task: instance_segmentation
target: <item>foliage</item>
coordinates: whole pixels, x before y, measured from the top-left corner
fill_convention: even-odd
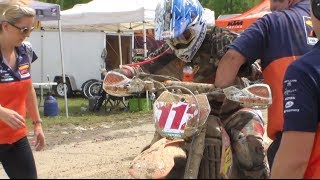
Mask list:
[[[199,0],[203,7],[213,10],[215,13],[216,19],[219,15],[230,14],[235,14],[242,13],[253,7],[263,1],[261,0]]]
[[[52,3],[59,4],[61,6],[61,10],[63,10],[72,8],[75,4],[79,4],[86,3],[90,2],[92,0],[38,0],[43,2]]]

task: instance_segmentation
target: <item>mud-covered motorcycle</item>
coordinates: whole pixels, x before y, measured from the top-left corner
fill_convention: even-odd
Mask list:
[[[224,89],[219,89],[214,87],[215,74],[220,60],[227,51],[228,47],[239,34],[232,31],[214,26],[209,28],[206,23],[203,8],[198,0],[160,0],[156,10],[155,40],[166,40],[163,45],[138,66],[129,64],[106,73],[103,84],[103,88],[107,94],[121,97],[144,93],[148,98],[151,93],[155,100],[153,104],[153,117],[156,129],[153,140],[133,161],[128,172],[135,178],[246,178],[263,179],[268,177],[269,170],[266,158],[263,139],[264,129],[263,115],[254,109],[266,108],[271,102],[270,90],[268,85],[258,83],[262,81],[262,74],[259,62],[252,64],[246,63],[240,68],[235,85]],[[186,65],[193,67],[192,75],[194,75],[192,82],[180,82],[182,67]],[[159,57],[157,61],[150,60]]]
[[[254,109],[264,109],[271,104],[271,94],[269,86],[265,84],[250,84],[250,82],[242,78],[238,86],[233,86],[223,89],[215,88],[212,84],[184,82],[167,79],[160,76],[161,81],[157,81],[157,76],[143,73],[139,73],[131,79],[121,75],[115,71],[111,71],[106,74],[105,80],[103,85],[106,92],[113,95],[122,94],[122,96],[148,91],[150,94],[154,94],[156,98],[153,104],[153,117],[156,131],[153,139],[149,145],[133,160],[129,170],[130,175],[135,178],[219,178],[267,178],[269,171],[268,165],[265,160],[265,149],[263,145],[264,127],[264,122],[260,113]],[[218,101],[223,102],[220,106],[223,108],[233,106],[237,106],[236,111],[226,116],[215,116],[215,111],[219,111],[213,103]],[[123,83],[114,85],[115,79],[119,80]],[[113,82],[109,82],[112,78]]]

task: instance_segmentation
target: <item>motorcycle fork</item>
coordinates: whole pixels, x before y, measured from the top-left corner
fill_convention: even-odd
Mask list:
[[[197,179],[198,177],[199,169],[201,161],[203,156],[205,145],[205,140],[207,123],[205,123],[201,128],[201,130],[198,135],[193,136],[190,147],[188,151],[187,161],[184,175],[184,179]]]

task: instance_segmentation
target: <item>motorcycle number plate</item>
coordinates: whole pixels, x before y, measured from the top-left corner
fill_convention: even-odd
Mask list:
[[[196,95],[199,107],[197,107],[197,103],[195,103],[195,98],[189,95],[181,94],[178,95],[165,91],[157,99],[154,103],[153,113],[155,122],[156,128],[159,133],[165,137],[177,138],[181,138],[185,136],[185,132],[186,128],[190,128],[197,129],[198,126],[205,123],[210,111],[210,106],[207,99],[205,95]],[[200,109],[200,115],[198,114]],[[192,134],[188,134],[189,137]]]

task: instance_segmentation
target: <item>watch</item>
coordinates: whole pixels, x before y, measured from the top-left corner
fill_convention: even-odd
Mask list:
[[[36,121],[33,121],[32,124],[34,125],[43,123],[42,122],[42,120],[40,119]]]

